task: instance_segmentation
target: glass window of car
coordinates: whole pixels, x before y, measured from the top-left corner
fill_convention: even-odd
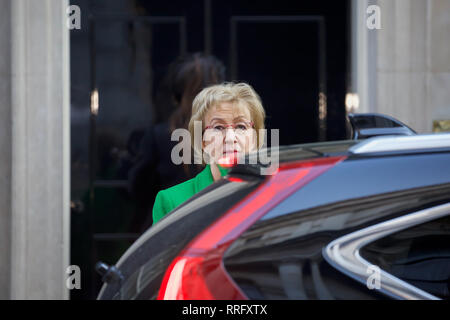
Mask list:
[[[371,243],[361,249],[361,256],[368,261],[394,276],[404,281],[437,297],[444,299],[450,299],[450,216],[435,220],[395,233]]]

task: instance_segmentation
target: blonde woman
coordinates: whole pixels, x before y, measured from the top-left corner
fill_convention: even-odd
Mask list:
[[[263,133],[265,116],[265,112],[260,98],[251,86],[245,83],[226,83],[205,88],[195,97],[192,107],[192,114],[189,124],[189,130],[194,148],[194,152],[208,163],[198,175],[191,179],[167,189],[158,192],[153,208],[153,223],[157,222],[164,216],[194,195],[224,176],[227,172],[218,165],[219,159],[230,156],[237,157],[256,150],[262,146],[264,138]],[[202,130],[201,145],[195,145],[195,125],[201,125]]]

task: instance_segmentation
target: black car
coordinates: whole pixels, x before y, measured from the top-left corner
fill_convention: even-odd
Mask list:
[[[273,175],[261,175],[260,164],[234,165],[225,179],[210,186],[177,208],[148,230],[132,245],[115,266],[99,265],[105,283],[99,295],[99,299],[388,299],[450,299],[450,134],[413,135],[375,137],[365,140],[350,140],[281,147],[276,151],[279,158],[279,168]]]

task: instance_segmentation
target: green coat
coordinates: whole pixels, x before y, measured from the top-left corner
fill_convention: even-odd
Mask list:
[[[199,174],[193,178],[184,182],[164,190],[159,191],[156,196],[152,214],[153,218],[153,225],[164,216],[197,193],[210,185],[214,182],[209,163]],[[227,174],[227,170],[218,166],[222,177]]]

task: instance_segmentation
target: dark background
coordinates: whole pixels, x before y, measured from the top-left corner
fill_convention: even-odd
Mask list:
[[[81,30],[71,30],[71,193],[72,197],[71,242],[71,264],[79,265],[82,272],[82,288],[71,292],[71,299],[94,299],[101,286],[100,278],[94,271],[94,264],[100,260],[112,265],[139,235],[135,225],[137,209],[127,190],[127,173],[132,165],[141,137],[147,127],[165,121],[172,111],[170,106],[157,108],[154,102],[156,93],[169,64],[180,54],[201,51],[216,55],[227,67],[227,80],[245,81],[252,85],[261,97],[267,114],[266,127],[280,129],[280,145],[296,144],[324,140],[339,140],[345,138],[345,97],[347,86],[349,51],[349,4],[348,0],[336,1],[217,1],[205,0],[193,1],[171,0],[162,1],[128,0],[70,0],[80,7],[82,16]],[[90,93],[95,89],[99,91],[99,109],[97,115],[91,113]],[[326,96],[326,118],[319,119],[319,92]]]

